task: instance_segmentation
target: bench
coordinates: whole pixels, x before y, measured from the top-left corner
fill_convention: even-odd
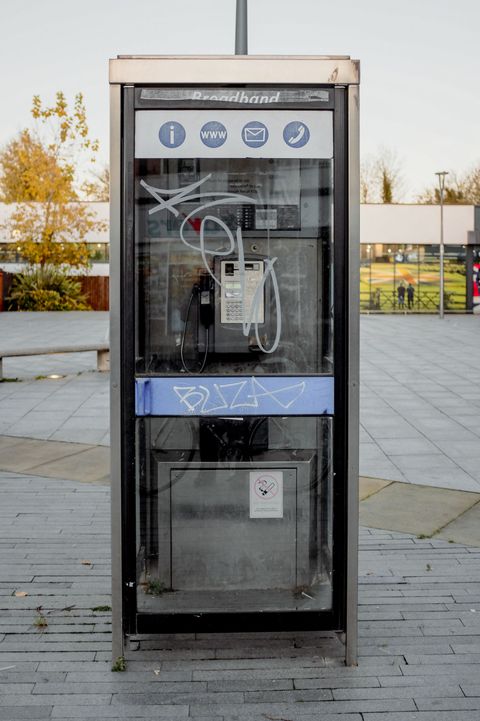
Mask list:
[[[44,347],[32,347],[8,349],[0,349],[0,380],[3,380],[3,358],[10,357],[32,356],[84,352],[97,351],[97,371],[109,371],[110,367],[109,360],[109,343],[96,343],[98,344],[72,345],[64,345]]]

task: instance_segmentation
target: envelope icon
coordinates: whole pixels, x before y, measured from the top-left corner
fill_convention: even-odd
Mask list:
[[[263,126],[251,126],[244,128],[244,141],[247,143],[265,143],[266,139],[266,128]]]

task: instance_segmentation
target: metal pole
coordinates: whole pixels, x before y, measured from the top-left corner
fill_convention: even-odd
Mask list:
[[[444,228],[443,207],[443,203],[445,184],[445,178],[449,171],[440,171],[435,173],[438,177],[440,194],[440,291],[439,314],[440,319],[444,319]]]
[[[370,244],[367,248],[369,256],[369,310],[373,309],[374,306],[372,292],[372,263],[371,246]]]
[[[248,55],[248,35],[247,12],[247,0],[237,0],[236,7],[236,24],[235,47],[235,55]]]

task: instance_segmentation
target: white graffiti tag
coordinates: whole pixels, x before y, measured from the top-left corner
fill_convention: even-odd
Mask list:
[[[264,258],[265,268],[263,275],[254,293],[254,297],[249,309],[246,308],[245,294],[246,277],[244,247],[241,228],[237,227],[235,236],[230,228],[219,218],[213,215],[205,215],[200,223],[198,244],[185,237],[185,231],[193,217],[200,212],[219,205],[248,203],[257,204],[257,200],[246,195],[224,192],[197,192],[198,188],[212,177],[210,173],[202,179],[183,188],[171,189],[161,189],[148,184],[140,179],[140,185],[159,203],[147,212],[152,215],[162,210],[170,212],[177,218],[180,214],[177,205],[195,200],[201,202],[183,218],[179,231],[181,240],[185,245],[201,254],[204,266],[216,284],[221,288],[221,282],[212,271],[207,256],[225,257],[237,252],[238,258],[243,313],[242,331],[244,336],[248,336],[253,326],[258,346],[263,353],[273,353],[278,347],[281,335],[282,321],[279,288],[274,266],[278,258]],[[276,314],[276,331],[274,340],[270,348],[266,348],[261,342],[258,323],[252,319],[258,318],[266,280],[270,276],[272,283]],[[205,226],[207,222],[213,223],[224,233],[229,245],[226,250],[212,250],[207,248],[205,242]],[[214,198],[207,202],[203,202],[203,198]]]
[[[266,388],[256,377],[251,378],[238,381],[217,383],[212,386],[213,390],[202,384],[174,385],[173,389],[179,400],[189,413],[204,414],[214,414],[248,408],[258,409],[261,413],[262,399],[266,401],[269,410],[277,406],[286,412],[304,393],[306,386],[304,381],[271,389]]]

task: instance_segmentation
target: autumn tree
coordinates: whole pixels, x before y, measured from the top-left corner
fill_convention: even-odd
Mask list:
[[[81,94],[77,94],[71,110],[63,93],[58,91],[54,105],[43,105],[38,95],[34,97],[31,111],[35,122],[34,128],[22,130],[19,135],[9,142],[0,153],[0,201],[15,204],[6,225],[7,230],[15,241],[27,263],[33,266],[55,266],[88,267],[89,259],[85,238],[89,232],[104,229],[104,224],[98,221],[92,209],[80,202],[77,179],[79,158],[87,156],[88,162],[94,162],[99,142],[90,139],[86,118],[85,105]]]
[[[38,95],[34,97],[31,111],[34,121],[32,129],[24,129],[0,151],[0,202],[14,204],[4,228],[15,242],[28,266],[28,276],[42,288],[47,287],[52,277],[67,273],[69,268],[86,268],[90,264],[86,238],[88,232],[105,230],[105,223],[97,220],[95,213],[87,204],[81,202],[81,182],[79,176],[83,163],[94,163],[98,149],[98,142],[90,138],[82,94],[77,94],[71,109],[62,91],[57,93],[53,105],[44,105]]]

